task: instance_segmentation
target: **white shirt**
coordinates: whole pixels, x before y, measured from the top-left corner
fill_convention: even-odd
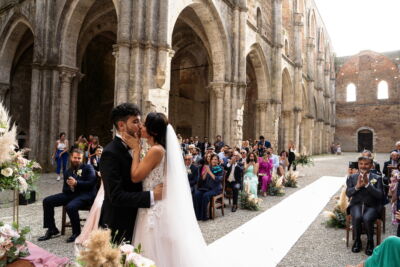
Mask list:
[[[271,157],[273,161],[273,165],[274,171],[279,167],[279,157],[277,155],[273,154],[272,153]]]
[[[128,151],[132,158],[133,160],[133,150],[129,148],[127,144],[123,141],[122,136],[118,133],[120,132],[116,132],[116,137],[118,137],[122,140],[122,144],[128,149]],[[150,201],[151,206],[154,206],[155,202],[154,197],[154,193],[153,191],[149,191],[150,193]]]
[[[230,174],[227,180],[228,182],[232,182],[235,181],[234,175],[234,171],[237,164],[236,161],[232,166]],[[228,169],[231,165],[229,162],[227,165]]]

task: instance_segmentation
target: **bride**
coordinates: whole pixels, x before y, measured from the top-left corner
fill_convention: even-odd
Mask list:
[[[178,140],[173,128],[163,113],[149,113],[141,130],[141,138],[147,139],[147,143],[151,146],[146,155],[141,161],[140,157],[141,153],[140,136],[133,136],[126,135],[122,136],[123,140],[134,152],[131,170],[131,178],[134,183],[143,181],[143,190],[148,191],[158,184],[163,183],[163,200],[155,202],[153,206],[148,209],[139,209],[134,232],[133,242],[134,246],[141,244],[143,255],[155,261],[157,267],[198,267],[208,266],[207,247],[197,222],[194,212],[190,188]]]

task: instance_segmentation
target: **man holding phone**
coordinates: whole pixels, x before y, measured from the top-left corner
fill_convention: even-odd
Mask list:
[[[374,233],[373,225],[375,221],[379,216],[383,206],[382,204],[384,196],[382,178],[370,171],[373,165],[373,158],[362,156],[358,158],[358,164],[359,172],[349,176],[346,182],[347,185],[346,194],[350,199],[350,203],[347,212],[351,214],[352,220],[353,230],[355,234],[355,241],[352,248],[352,252],[356,253],[361,251],[362,245],[360,237],[361,235],[361,223],[364,223],[368,240],[365,252],[368,256],[372,254],[374,247],[373,235]]]

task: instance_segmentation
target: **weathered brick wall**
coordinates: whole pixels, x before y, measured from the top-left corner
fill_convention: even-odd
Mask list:
[[[368,128],[373,132],[374,152],[388,152],[394,147],[394,143],[400,139],[400,135],[397,130],[400,129],[399,83],[400,77],[398,66],[400,59],[394,52],[390,57],[370,51],[364,51],[355,56],[343,59],[338,59],[338,67],[336,81],[336,127],[335,142],[341,144],[343,151],[356,151],[358,146],[357,141],[357,131],[362,128]],[[382,81],[387,81],[389,89],[389,99],[377,99],[378,84]],[[356,102],[346,102],[346,91],[349,83],[354,83],[356,87]]]

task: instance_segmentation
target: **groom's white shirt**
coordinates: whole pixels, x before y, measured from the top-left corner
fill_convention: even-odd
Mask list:
[[[121,135],[117,132],[116,131],[116,136],[120,138],[122,140],[122,144],[127,148],[129,148],[128,150],[128,151],[132,158],[133,158],[133,150],[128,147],[128,146],[123,140]],[[150,203],[152,207],[155,204],[154,195],[153,191],[150,191]]]

